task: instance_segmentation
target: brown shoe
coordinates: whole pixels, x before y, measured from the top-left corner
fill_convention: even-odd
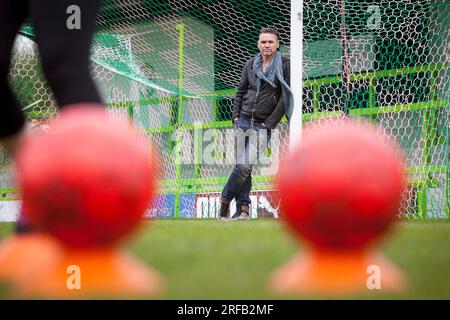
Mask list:
[[[230,202],[226,201],[227,200],[222,197],[220,197],[220,206],[218,218],[220,220],[228,220],[229,218],[229,212]]]
[[[236,220],[250,220],[250,215],[248,213],[244,212],[242,212],[238,217]]]

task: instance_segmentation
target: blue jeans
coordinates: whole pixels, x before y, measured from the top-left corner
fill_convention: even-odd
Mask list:
[[[253,167],[257,160],[258,156],[258,147],[263,148],[267,147],[258,145],[259,135],[266,133],[267,143],[270,141],[271,135],[271,130],[263,127],[261,123],[252,123],[250,118],[240,115],[239,119],[235,124],[235,137],[237,141],[237,145],[236,164],[222,192],[222,196],[226,201],[230,202],[235,198],[238,205],[251,205],[250,194],[252,183],[252,177],[251,175]]]

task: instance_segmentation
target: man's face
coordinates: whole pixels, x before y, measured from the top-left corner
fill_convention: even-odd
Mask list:
[[[275,34],[267,33],[263,33],[259,35],[258,47],[262,56],[267,58],[271,58],[276,52],[276,51],[279,46],[279,42],[276,35]]]

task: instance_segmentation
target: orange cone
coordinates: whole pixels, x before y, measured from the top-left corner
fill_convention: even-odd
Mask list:
[[[361,250],[348,252],[342,251],[333,251],[313,250],[304,254],[299,253],[276,270],[272,275],[269,282],[269,290],[275,294],[345,294],[369,292],[382,291],[401,292],[407,289],[407,278],[401,270],[380,254]]]
[[[0,281],[14,284],[16,281],[27,281],[53,267],[62,257],[62,250],[58,242],[48,235],[37,233],[32,233],[21,235],[13,235],[3,240],[0,244]]]
[[[303,254],[299,254],[276,271],[270,280],[269,285],[273,293],[302,293],[341,294],[363,292],[375,292],[379,289],[385,291],[400,291],[406,288],[406,277],[400,270],[386,259],[373,251],[373,247],[391,228],[394,224],[401,206],[402,194],[407,183],[406,178],[407,172],[401,147],[392,139],[379,135],[378,130],[373,124],[351,120],[352,119],[331,119],[310,125],[302,134],[302,141],[281,164],[277,180],[284,222],[297,237],[309,244],[311,250]]]
[[[23,212],[34,228],[48,232],[62,243],[61,254],[55,256],[52,263],[43,268],[33,263],[27,268],[26,277],[17,277],[14,287],[17,293],[24,297],[30,296],[60,298],[80,298],[89,296],[149,294],[159,293],[162,288],[162,280],[158,274],[117,247],[119,243],[132,234],[143,221],[143,214],[149,207],[154,196],[158,165],[156,153],[150,143],[144,143],[141,135],[127,124],[112,120],[101,107],[84,104],[65,108],[51,124],[47,134],[30,137],[23,142],[16,158],[21,190]],[[39,249],[35,249],[34,256],[40,256]]]
[[[19,296],[26,297],[33,296],[51,298],[83,298],[95,296],[101,297],[110,296],[151,295],[160,294],[163,290],[163,281],[161,276],[131,255],[115,247],[97,249],[65,249],[64,254],[58,262],[34,279],[17,283],[16,288]]]

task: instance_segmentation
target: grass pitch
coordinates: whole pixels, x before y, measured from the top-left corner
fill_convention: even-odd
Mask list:
[[[266,283],[271,272],[297,251],[302,248],[277,220],[262,220],[231,222],[221,222],[214,220],[159,220],[151,223],[147,222],[127,246],[136,256],[150,265],[164,276],[167,282],[167,292],[160,296],[143,298],[170,299],[299,299],[307,298],[382,299],[450,299],[450,222],[400,222],[393,233],[386,238],[381,245],[381,251],[406,271],[410,279],[410,289],[406,294],[398,295],[388,294],[380,290],[371,291],[355,296],[326,297],[308,296],[273,296],[266,291]],[[13,224],[4,223],[0,225],[0,239],[12,233]],[[0,299],[11,298],[4,288],[0,292]]]

